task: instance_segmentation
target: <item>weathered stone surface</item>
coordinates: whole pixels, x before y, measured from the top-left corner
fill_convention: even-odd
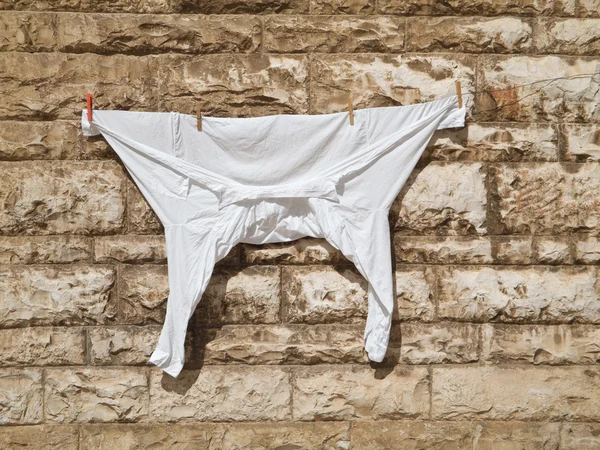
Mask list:
[[[0,330],[0,365],[5,366],[25,365],[29,366],[42,365],[60,365],[71,364],[75,365],[85,363],[85,330],[81,328],[57,328],[35,327],[33,328],[21,328]]]
[[[564,124],[564,135],[566,146],[566,150],[564,155],[562,155],[562,159],[568,161],[582,162],[591,161],[600,161],[600,128],[596,125],[570,124]]]
[[[132,180],[128,178],[127,181],[127,226],[129,232],[143,234],[164,234],[164,229],[159,219],[155,213]]]
[[[145,368],[133,369],[116,369],[82,368],[80,369],[47,369],[45,381],[45,416],[47,421],[64,423],[75,422],[92,422],[137,421],[146,417],[148,413],[148,382]]]
[[[403,321],[414,320],[428,322],[434,320],[435,316],[434,293],[435,295],[435,274],[431,268],[424,268],[404,266],[396,267],[395,280],[397,311],[392,318]]]
[[[62,159],[76,159],[80,154],[77,129],[73,124],[66,122],[37,122],[1,121],[0,126],[0,160]]]
[[[479,264],[492,263],[492,246],[490,238],[484,237],[480,238],[464,237],[418,236],[410,236],[396,235],[394,239],[395,253],[396,261],[402,263],[456,264]]]
[[[252,266],[244,268],[215,268],[209,284],[197,308],[195,315],[198,324],[249,323],[273,323],[279,321],[280,295],[280,268],[268,266]],[[122,267],[120,295],[122,301],[123,323],[139,324],[163,322],[169,292],[167,267],[155,265],[132,265]]]
[[[566,364],[597,364],[600,360],[600,327],[591,325],[483,325],[482,358],[490,362],[499,362],[510,361],[557,365]]]
[[[509,14],[536,15],[542,14],[573,15],[576,8],[575,0],[517,0],[508,2],[500,0],[452,0],[441,2],[433,2],[429,0],[406,1],[388,0],[378,0],[378,12],[386,14],[429,15],[486,15]],[[584,0],[589,2],[594,0]]]
[[[114,14],[108,15],[86,14],[66,15],[50,15],[56,21],[57,37],[57,44],[59,51],[71,53],[91,52],[99,54],[121,53],[138,55],[143,54],[173,52],[178,53],[224,53],[253,52],[257,50],[260,42],[261,25],[258,18],[250,16],[223,17],[219,16],[184,15],[150,15]]]
[[[352,423],[351,432],[352,450],[426,449],[444,449],[459,450],[466,449],[491,450],[500,448],[526,450],[558,450],[559,428],[559,423],[496,422],[492,421],[482,422],[452,421],[356,421]]]
[[[430,364],[453,363],[465,363],[478,361],[479,325],[448,323],[430,324],[404,323],[401,327],[401,362],[408,364]]]
[[[533,239],[528,236],[492,236],[492,251],[496,262],[500,264],[530,264],[534,261],[533,248]]]
[[[306,113],[308,109],[308,70],[306,57],[286,55],[237,55],[223,54],[191,57],[187,56],[164,56],[160,73],[160,91],[164,109],[196,114],[196,106],[200,107],[203,113],[208,116],[254,116],[287,113]]]
[[[473,448],[484,450],[491,450],[500,448],[526,450],[558,450],[559,446],[559,437],[560,423],[547,423],[544,418],[544,422],[519,422],[515,421],[505,422],[488,421],[484,422],[476,422],[474,425],[474,435]]]
[[[89,238],[74,236],[15,236],[13,237],[0,237],[0,264],[33,264],[56,263],[74,263],[91,261],[92,253],[91,239]]]
[[[13,51],[42,52],[55,50],[57,42],[57,33],[55,28],[56,16],[49,14],[36,14],[16,12],[3,12],[0,16],[0,52]]]
[[[294,392],[293,415],[295,419],[306,420],[386,419],[411,418],[419,418],[428,417],[429,409],[429,381],[427,369],[420,367],[401,367],[375,369],[359,366],[349,367],[301,367],[294,372]]]
[[[125,197],[123,172],[121,168],[113,162],[68,162],[6,162],[2,164],[4,176],[0,180],[1,199],[4,207],[0,213],[0,231],[6,234],[50,234],[71,233],[76,234],[107,233],[121,230],[124,224]]]
[[[584,17],[596,17],[596,18],[600,17],[600,0],[579,0],[577,4],[577,15]]]
[[[412,18],[407,21],[407,51],[419,52],[424,51],[441,51],[505,53],[514,53],[527,52],[532,46],[532,27],[529,21],[513,17],[490,18],[471,17],[467,18],[445,17],[443,18]]]
[[[39,425],[35,426],[19,426],[3,427],[0,442],[0,450],[11,450],[15,449],[30,450],[79,450],[78,437],[78,431],[75,425]]]
[[[127,235],[125,236],[114,236],[98,237],[94,239],[94,258],[96,262],[103,263],[113,263],[117,262],[124,263],[157,263],[164,264],[167,262],[166,255],[166,249],[164,236]]]
[[[161,328],[160,326],[145,326],[143,327],[131,326],[125,327],[101,327],[89,329],[90,355],[90,363],[98,365],[127,365],[146,364],[157,343]],[[186,354],[186,361],[190,358]],[[190,346],[186,346],[187,351]]]
[[[214,271],[210,282],[197,309],[196,315],[198,324],[212,324],[216,325],[246,323],[278,323],[280,318],[279,314],[281,298],[281,269],[273,266],[252,266],[244,268],[218,268]]]
[[[9,9],[33,11],[43,11],[47,10],[60,11],[76,11],[119,12],[152,13],[157,13],[166,12],[170,9],[168,0],[143,0],[132,2],[125,0],[60,0],[56,1],[20,0],[0,0],[0,9]]]
[[[19,424],[30,424],[41,423],[43,419],[43,399],[42,376],[41,371],[26,369],[0,369],[0,425]],[[4,440],[0,438],[0,443]]]
[[[3,266],[0,272],[0,327],[18,327],[36,325],[64,325],[106,323],[111,322],[116,314],[116,296],[114,290],[116,276],[113,269],[101,266],[87,267],[83,266],[33,267],[19,267]]]
[[[531,420],[549,420],[558,419],[597,420],[600,409],[600,372],[597,368],[575,367],[483,367],[466,366],[449,368],[433,367],[432,396],[432,414],[435,419],[443,419],[459,417],[463,420],[475,418],[499,420],[526,419]]]
[[[588,237],[583,239],[577,240],[575,246],[575,262],[581,264],[596,264],[600,263],[600,238]]]
[[[551,121],[580,122],[600,120],[600,105],[598,101],[598,75],[594,80],[582,74],[596,73],[597,58],[546,56],[490,56],[482,57],[478,66],[478,87],[479,93],[476,98],[477,120]],[[572,77],[549,81],[541,81],[550,78]]]
[[[366,363],[363,340],[364,324],[354,325],[336,324],[334,325],[267,325],[225,326],[217,331],[215,339],[207,343],[204,352],[204,362],[208,364],[305,364],[309,365],[327,363]]]
[[[120,322],[134,324],[163,323],[169,291],[167,266],[161,265],[124,265],[119,270],[119,285],[120,307],[122,316]]]
[[[570,264],[573,262],[573,258],[571,254],[571,245],[570,241],[567,237],[557,236],[551,237],[534,237],[533,242],[533,249],[535,257],[535,261],[540,264]]]
[[[345,422],[332,422],[310,423],[305,422],[251,423],[206,423],[197,422],[188,424],[128,424],[84,425],[81,430],[81,450],[112,450],[116,448],[123,448],[141,450],[164,450],[176,448],[195,450],[292,449],[345,450],[349,447],[349,425]]]
[[[150,403],[152,417],[158,421],[178,421],[184,419],[192,419],[206,421],[237,421],[282,420],[291,418],[291,391],[290,376],[288,372],[278,367],[238,366],[235,371],[225,366],[205,366],[199,371],[184,370],[176,379],[166,375],[159,369],[151,371]],[[242,403],[239,399],[245,399]]]
[[[598,277],[596,270],[584,267],[552,269],[547,268],[515,269],[499,269],[481,267],[477,268],[445,268],[440,271],[440,281],[438,295],[440,317],[444,318],[471,321],[492,321],[509,322],[600,323],[600,288],[597,281]]]
[[[424,155],[423,159],[446,160],[450,161],[461,160],[468,160],[498,162],[511,161],[558,161],[558,134],[555,126],[550,124],[490,123],[468,123],[466,127],[454,130],[446,129],[437,131],[432,138]]]
[[[469,92],[473,87],[475,58],[467,55],[426,55],[321,55],[312,61],[311,74],[311,108],[313,113],[329,113],[347,110],[348,92],[353,92],[353,108],[406,105],[433,100],[455,94],[455,81],[460,79],[462,83],[463,93]],[[470,111],[471,103],[465,94],[465,104]],[[362,87],[357,90],[357,84]]]
[[[490,177],[498,197],[494,206],[495,213],[499,216],[494,231],[507,234],[556,234],[576,232],[582,232],[596,235],[600,234],[600,208],[598,204],[596,192],[600,187],[600,165],[594,163],[561,165],[549,163],[533,166],[510,166],[497,167]]]
[[[334,53],[343,52],[402,52],[404,48],[404,33],[405,19],[391,16],[380,16],[372,19],[368,16],[347,18],[343,16],[272,16],[265,19],[264,42],[264,51],[279,53],[314,52]]]
[[[172,0],[171,5],[175,12],[210,14],[257,14],[286,13],[307,13],[309,8],[308,3],[309,0],[248,0],[241,2],[234,0]]]
[[[243,244],[241,248],[241,262],[247,264],[339,264],[352,265],[339,251],[331,246],[325,239],[304,238],[288,243],[283,243],[259,245]]]
[[[481,163],[432,163],[419,173],[414,171],[391,209],[398,214],[395,229],[402,234],[449,234],[456,235],[479,234],[486,234],[486,207],[487,203],[486,182],[486,175]]]
[[[282,275],[283,305],[283,320],[289,322],[319,323],[330,322],[362,322],[367,313],[367,282],[355,269],[347,268],[338,268],[323,266],[309,266],[307,267],[284,267]]]
[[[0,119],[14,119],[19,118],[53,120],[57,119],[80,120],[86,92],[94,93],[94,108],[105,109],[131,109],[156,110],[158,95],[156,88],[159,79],[156,58],[118,55],[102,56],[89,53],[80,55],[56,53],[25,53],[11,52],[4,53],[0,59],[0,78],[4,79],[0,87],[0,96],[4,99],[0,105]],[[98,79],[103,84],[98,88]]]
[[[338,13],[343,14],[369,14],[374,12],[376,0],[310,0],[310,10],[312,14],[334,14]]]
[[[600,20],[596,19],[543,18],[539,18],[536,22],[535,27],[535,48],[538,53],[555,53],[577,55],[600,55],[600,44],[597,38],[600,33]]]
[[[563,450],[592,450],[600,447],[600,424],[596,423],[564,423],[561,431],[560,448]]]

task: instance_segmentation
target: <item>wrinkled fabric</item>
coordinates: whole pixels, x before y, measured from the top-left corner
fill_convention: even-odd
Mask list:
[[[82,111],[82,129],[85,136],[102,135],[118,155],[134,181],[164,226],[168,265],[169,294],[165,321],[156,347],[149,361],[176,378],[184,364],[184,343],[188,323],[206,288],[215,265],[238,243],[260,244],[292,241],[306,236],[325,239],[349,259],[368,282],[368,312],[363,343],[370,361],[382,362],[388,345],[394,302],[391,246],[388,216],[391,206],[436,130],[464,126],[465,107],[459,109],[457,95],[438,100],[414,105],[354,110],[355,124],[350,126],[347,112],[318,115],[277,115],[252,118],[229,118],[203,117],[202,132],[196,129],[196,117],[175,112],[166,113],[94,110],[92,123],[87,120],[86,110]]]

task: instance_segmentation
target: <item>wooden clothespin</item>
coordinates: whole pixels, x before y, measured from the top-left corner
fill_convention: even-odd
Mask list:
[[[196,108],[197,118],[197,130],[201,132],[202,130],[202,115],[201,110],[199,105],[198,104]]]
[[[92,122],[92,110],[93,96],[91,93],[87,93],[86,97],[87,103],[87,117],[88,121]]]
[[[455,83],[456,90],[456,94],[458,98],[458,104],[459,108],[462,108],[463,106],[462,95],[462,91],[461,82],[457,80]]]
[[[354,117],[352,101],[352,94],[350,93],[348,98],[348,102],[349,116],[350,125],[354,125]]]

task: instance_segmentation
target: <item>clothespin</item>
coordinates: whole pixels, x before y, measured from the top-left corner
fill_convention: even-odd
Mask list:
[[[348,99],[349,117],[350,125],[354,125],[354,118],[352,102],[352,95],[350,92]]]
[[[463,108],[462,93],[461,82],[457,80],[455,83],[456,90],[456,94],[458,98],[458,104],[459,108]]]
[[[88,121],[92,122],[92,108],[93,96],[91,93],[87,93],[86,97],[87,103],[87,117]]]
[[[202,115],[201,110],[199,105],[198,104],[196,108],[197,118],[197,130],[201,132],[202,130]]]

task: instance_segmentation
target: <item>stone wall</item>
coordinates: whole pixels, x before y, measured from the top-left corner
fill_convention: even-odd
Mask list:
[[[596,0],[471,0],[465,1],[329,0],[0,0],[0,198],[0,449],[368,449],[429,448],[600,449],[600,80],[576,76],[600,71],[600,2]],[[438,132],[393,208],[397,309],[389,351],[383,364],[368,363],[362,344],[366,307],[366,284],[349,262],[323,241],[306,239],[286,245],[240,246],[217,267],[210,286],[188,329],[186,370],[176,380],[147,364],[163,322],[168,292],[165,249],[161,225],[111,149],[100,139],[82,137],[78,120],[86,92],[94,92],[97,108],[192,112],[197,100],[208,116],[252,116],[281,113],[325,113],[345,110],[348,91],[352,90],[356,108],[416,103],[454,94],[454,81],[461,78],[469,111],[467,128]],[[537,83],[552,76],[573,78]]]

